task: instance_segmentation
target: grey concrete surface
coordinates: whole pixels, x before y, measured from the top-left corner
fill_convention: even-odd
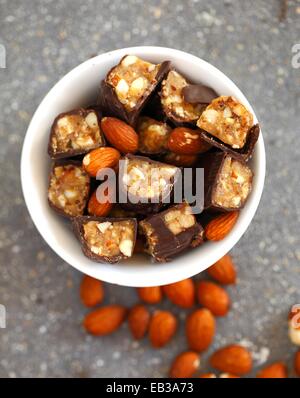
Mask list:
[[[211,349],[202,356],[202,371],[208,371],[207,359],[212,351],[224,344],[243,341],[254,353],[255,372],[262,364],[278,360],[285,360],[291,369],[292,359],[295,349],[288,340],[286,323],[287,311],[292,304],[300,302],[299,288],[300,282],[299,185],[299,141],[300,69],[291,68],[292,46],[300,41],[300,2],[290,0],[285,18],[279,21],[281,1],[204,0],[108,1],[51,0],[35,1],[0,0],[0,44],[5,46],[7,53],[7,69],[0,69],[0,221],[0,303],[7,307],[7,329],[0,329],[0,377],[95,377],[166,376],[171,359],[186,347],[183,325],[186,314],[165,301],[163,307],[170,308],[179,315],[181,327],[175,339],[163,350],[152,350],[147,339],[137,343],[131,340],[126,324],[115,334],[105,338],[93,338],[85,334],[80,325],[86,311],[79,302],[78,291],[81,275],[65,263],[52,252],[41,238],[32,223],[25,207],[20,187],[19,162],[23,139],[31,117],[43,97],[58,79],[75,66],[94,54],[131,45],[163,45],[187,51],[205,59],[218,67],[237,83],[254,106],[262,124],[267,151],[268,169],[264,195],[254,221],[246,234],[232,252],[239,271],[238,286],[228,288],[233,303],[231,312],[226,318],[218,319],[217,335]],[[106,302],[126,302],[129,306],[137,301],[136,291],[129,288],[106,285]]]

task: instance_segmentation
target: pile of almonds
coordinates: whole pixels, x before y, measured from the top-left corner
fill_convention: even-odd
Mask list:
[[[197,373],[200,369],[200,354],[207,350],[213,341],[216,331],[216,317],[226,316],[230,308],[230,297],[223,286],[236,283],[237,275],[236,268],[230,255],[226,255],[206,271],[212,280],[203,280],[196,282],[190,278],[164,286],[137,288],[137,292],[140,302],[128,310],[124,305],[106,305],[94,310],[85,316],[83,325],[87,332],[95,336],[102,336],[110,334],[116,331],[126,319],[133,338],[137,340],[142,339],[147,335],[153,348],[158,349],[167,345],[177,332],[178,320],[172,312],[157,309],[152,314],[146,304],[156,305],[160,303],[165,296],[175,305],[191,311],[187,316],[185,322],[185,329],[187,349],[176,357],[170,367],[169,376],[173,378],[187,378],[191,377],[210,378],[217,378],[215,373]],[[212,354],[210,358],[210,366],[219,372],[219,378],[237,378],[248,374],[252,369],[253,362],[251,352],[241,345],[233,344],[221,348]],[[81,302],[87,307],[94,307],[102,303],[104,298],[104,287],[102,282],[88,276],[83,276],[80,291]],[[285,363],[278,361],[260,370],[257,374],[257,378],[285,378],[289,376]],[[297,315],[300,321],[300,306],[290,312],[288,324],[290,340],[296,345],[300,346],[300,322],[295,325],[293,321]],[[300,377],[300,349],[295,353],[294,366],[294,373]]]

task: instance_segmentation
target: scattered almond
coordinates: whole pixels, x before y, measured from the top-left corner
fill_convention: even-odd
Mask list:
[[[106,138],[110,144],[119,150],[122,154],[131,153],[135,153],[138,149],[138,136],[134,129],[129,125],[122,121],[116,118],[110,117],[104,117],[101,121],[101,128]]]
[[[88,205],[88,213],[91,215],[100,217],[104,217],[108,215],[112,209],[113,207],[113,203],[110,203],[109,200],[105,203],[101,203],[98,201],[96,191],[94,191],[89,200]]]
[[[200,375],[199,374],[199,378],[216,378],[216,375],[213,373],[204,373]]]
[[[94,150],[85,155],[83,159],[83,166],[87,173],[92,177],[96,177],[99,171],[105,168],[115,168],[119,161],[120,155],[119,151],[114,148],[108,147],[102,147]]]
[[[198,285],[197,294],[199,303],[203,306],[211,311],[214,315],[219,316],[225,316],[229,310],[230,304],[230,299],[225,289],[219,286],[213,282],[207,281],[200,281]]]
[[[125,319],[127,312],[126,308],[120,305],[108,305],[98,309],[88,314],[85,318],[83,324],[86,330],[93,335],[98,336],[110,334],[117,330],[121,325]]]
[[[257,373],[257,378],[287,378],[287,369],[286,365],[282,362],[277,362],[270,365],[261,370]]]
[[[214,241],[218,241],[224,239],[230,232],[233,228],[237,220],[239,215],[239,211],[234,211],[236,212],[231,212],[223,214],[217,217],[208,223],[205,228],[205,235],[208,240]]]
[[[202,308],[195,311],[188,316],[186,320],[185,330],[189,348],[194,351],[201,352],[207,349],[211,344],[215,334],[216,325],[215,324],[215,320],[211,312],[208,309]]]
[[[222,372],[231,373],[240,376],[250,372],[252,368],[252,358],[250,352],[245,348],[239,345],[230,345],[225,347],[218,350],[212,355],[210,360],[211,366],[217,369]]]
[[[169,150],[175,153],[183,155],[196,155],[205,152],[211,148],[211,146],[201,138],[200,134],[195,130],[185,127],[176,127],[171,133],[169,137],[167,145]]]
[[[227,285],[228,284],[234,284],[236,281],[236,277],[237,273],[233,262],[231,256],[227,254],[215,263],[215,264],[208,268],[207,272],[211,277],[221,284]]]
[[[294,369],[297,376],[300,377],[300,350],[298,350],[295,355],[294,362]]]
[[[240,377],[235,375],[231,373],[221,373],[219,377],[222,378],[240,378]]]
[[[143,305],[142,304],[138,304],[131,309],[128,316],[128,320],[129,328],[134,338],[138,340],[138,339],[142,339],[145,335],[148,329],[150,320],[150,313],[147,308]]]
[[[162,290],[160,286],[155,286],[153,287],[143,287],[137,288],[138,295],[141,300],[149,304],[154,304],[159,303],[162,299]]]
[[[104,292],[103,285],[102,281],[98,280],[87,275],[84,275],[80,286],[80,297],[83,304],[88,307],[92,307],[95,306],[103,301],[104,297]]]
[[[170,373],[170,377],[173,378],[188,378],[193,376],[194,374],[198,369],[200,365],[200,358],[198,353],[191,351],[186,351],[177,356],[173,362],[171,366]]]
[[[163,286],[163,291],[172,303],[180,307],[185,308],[189,308],[193,306],[195,302],[195,286],[193,281],[190,277],[186,279],[178,282]]]
[[[177,320],[171,312],[167,311],[156,311],[153,315],[150,322],[149,333],[149,338],[151,343],[154,348],[159,348],[164,346],[171,340],[175,333],[177,329]]]

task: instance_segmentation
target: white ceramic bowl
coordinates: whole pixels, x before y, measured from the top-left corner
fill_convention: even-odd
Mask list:
[[[63,260],[84,273],[108,282],[129,286],[148,286],[168,284],[194,275],[206,269],[228,252],[237,243],[248,227],[257,209],[263,189],[265,173],[265,149],[262,135],[260,135],[251,164],[255,174],[253,185],[253,190],[233,230],[224,240],[216,243],[208,242],[198,248],[186,253],[166,264],[154,264],[148,258],[141,255],[131,260],[115,265],[94,263],[83,255],[79,243],[71,231],[70,224],[48,207],[47,199],[47,188],[50,163],[47,153],[47,146],[50,127],[56,115],[67,110],[92,103],[96,97],[100,82],[112,66],[118,63],[121,57],[127,54],[134,54],[153,62],[158,63],[164,60],[171,60],[173,65],[192,81],[204,83],[223,95],[232,95],[247,106],[254,113],[247,99],[232,81],[212,65],[192,55],[174,49],[158,47],[132,47],[118,50],[102,54],[86,61],[64,76],[48,93],[33,116],[24,141],[21,163],[21,178],[24,196],[29,211],[33,221],[42,236],[49,245]]]

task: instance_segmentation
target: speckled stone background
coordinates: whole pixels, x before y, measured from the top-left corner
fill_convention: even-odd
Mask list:
[[[79,326],[86,311],[79,301],[78,291],[81,275],[58,258],[42,240],[31,221],[24,204],[20,186],[19,163],[22,144],[29,121],[40,101],[57,80],[74,67],[94,54],[131,45],[163,45],[188,51],[207,60],[222,70],[237,83],[254,106],[262,124],[267,152],[268,170],[264,194],[257,214],[249,230],[232,252],[239,271],[238,286],[228,288],[233,303],[231,312],[225,319],[218,319],[218,332],[211,350],[202,356],[202,370],[208,370],[206,359],[212,351],[223,344],[241,341],[253,350],[256,370],[261,364],[281,359],[288,362],[290,369],[294,350],[287,336],[286,316],[290,305],[300,302],[299,287],[300,282],[299,185],[299,129],[300,69],[293,69],[291,65],[293,44],[300,43],[300,1],[289,1],[286,15],[280,11],[283,2],[278,0],[231,1],[209,0],[182,1],[178,0],[146,1],[138,0],[122,1],[110,0],[104,1],[54,0],[32,1],[0,0],[0,44],[5,46],[7,53],[7,69],[0,69],[0,204],[0,303],[7,307],[7,329],[0,329],[0,377],[95,377],[166,376],[171,359],[186,347],[183,324],[186,313],[164,301],[163,307],[172,309],[181,319],[181,327],[175,339],[164,349],[157,351],[151,349],[147,339],[138,343],[131,340],[126,324],[115,334],[105,338],[91,338]],[[129,306],[138,301],[135,289],[106,285],[106,302],[126,302]]]

